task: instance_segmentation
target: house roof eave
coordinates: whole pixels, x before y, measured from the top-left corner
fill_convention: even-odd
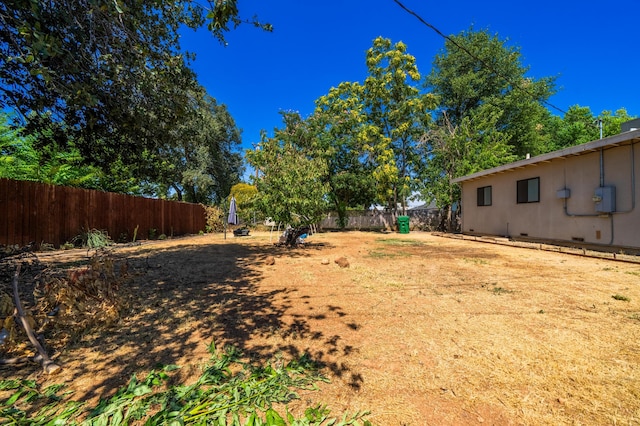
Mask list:
[[[635,143],[640,141],[640,130],[634,130],[605,138],[574,146],[529,158],[510,163],[457,178],[451,180],[452,183],[461,183],[466,181],[470,181],[494,174],[500,173],[551,161],[552,160],[581,155],[607,148],[611,148],[615,146]]]

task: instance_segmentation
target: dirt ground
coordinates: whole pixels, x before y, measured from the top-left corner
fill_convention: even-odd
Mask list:
[[[127,382],[133,373],[145,373],[160,363],[181,365],[180,380],[194,380],[208,358],[207,347],[214,340],[218,347],[231,343],[256,360],[265,360],[277,355],[288,359],[306,353],[323,366],[330,383],[320,384],[320,392],[303,391],[300,400],[289,404],[294,411],[319,403],[327,404],[334,415],[369,409],[368,419],[378,425],[640,425],[640,264],[446,238],[424,233],[321,233],[310,236],[305,247],[293,249],[275,247],[276,234],[254,232],[248,237],[205,235],[146,243],[136,247],[116,247],[113,252],[137,265],[131,282],[133,313],[107,332],[89,334],[54,356],[63,367],[59,374],[47,377],[32,365],[18,370],[1,368],[1,376],[35,377],[40,383],[67,383],[77,401],[105,398]],[[42,262],[63,267],[86,255],[86,250],[41,254]],[[334,261],[343,256],[350,266],[342,268]]]

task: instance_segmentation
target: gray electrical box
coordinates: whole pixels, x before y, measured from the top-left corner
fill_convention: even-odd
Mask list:
[[[565,189],[558,190],[556,194],[556,198],[563,199],[571,198],[570,197],[570,189],[565,188]]]
[[[616,211],[615,187],[611,186],[597,187],[593,199],[595,203],[595,209],[597,213],[611,213]]]

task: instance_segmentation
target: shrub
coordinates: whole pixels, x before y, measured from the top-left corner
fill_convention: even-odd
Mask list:
[[[220,207],[216,206],[205,206],[206,224],[206,232],[222,232],[224,229],[224,211]]]
[[[112,244],[112,241],[107,232],[100,230],[93,229],[84,231],[79,235],[75,237],[72,241],[76,246],[85,247],[90,249],[103,248],[108,246]]]

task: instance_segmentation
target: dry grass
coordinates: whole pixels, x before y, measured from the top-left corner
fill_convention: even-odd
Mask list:
[[[284,269],[292,275],[289,281],[319,319],[312,327],[334,337],[319,343],[307,337],[306,348],[333,367],[333,384],[325,387],[323,397],[338,401],[343,409],[371,408],[377,424],[470,424],[486,421],[493,424],[631,424],[640,421],[638,374],[640,323],[636,317],[640,307],[640,280],[632,279],[638,265],[538,251],[438,238],[425,234],[410,234],[401,238],[380,235],[353,233],[338,238],[333,234],[316,235],[313,239],[336,245],[330,251],[348,257],[352,268],[338,272],[331,269],[322,274],[315,255],[300,261],[283,258],[273,276],[266,272],[264,284],[281,280]],[[295,276],[306,270],[318,271],[316,284],[296,280]],[[338,318],[325,308],[327,304],[340,307]],[[285,340],[268,342],[273,346],[294,344]],[[312,314],[295,309],[299,317],[314,318]],[[617,293],[626,296],[628,303],[613,298]]]
[[[206,345],[211,341],[236,345],[253,359],[265,359],[278,354],[286,358],[306,353],[322,364],[331,381],[318,392],[307,392],[291,408],[298,411],[315,402],[327,403],[334,413],[370,409],[372,422],[382,425],[464,424],[565,425],[640,424],[640,265],[543,251],[443,238],[424,233],[399,234],[352,233],[315,234],[309,238],[307,247],[291,250],[274,247],[268,233],[224,240],[216,234],[115,250],[119,256],[128,256],[138,274],[130,289],[137,295],[136,310],[110,334],[93,335],[57,356],[66,367],[58,378],[38,378],[42,381],[66,380],[80,397],[93,398],[110,394],[134,372],[145,372],[159,362],[183,365],[180,380],[192,380],[206,356]],[[333,260],[344,256],[351,266],[341,269]],[[271,266],[264,263],[269,255],[276,260]],[[48,254],[47,262],[63,261]]]

